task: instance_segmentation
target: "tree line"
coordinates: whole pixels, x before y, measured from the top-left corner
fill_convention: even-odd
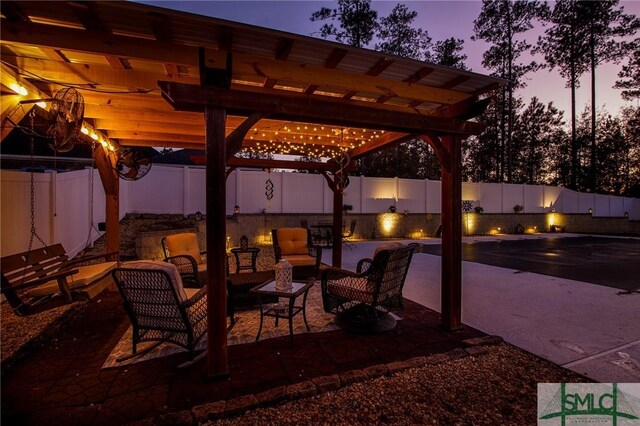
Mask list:
[[[502,182],[557,185],[583,191],[602,192],[621,195],[640,196],[640,110],[638,106],[625,108],[616,116],[596,108],[596,82],[598,66],[604,63],[623,63],[615,86],[626,100],[640,99],[640,18],[623,12],[618,0],[598,1],[558,0],[551,4],[537,0],[483,0],[481,12],[474,22],[473,40],[484,40],[490,47],[484,52],[482,64],[492,75],[506,79],[509,83],[494,93],[495,99],[479,120],[487,126],[484,134],[466,139],[463,144],[463,171],[465,179],[482,182]],[[464,40],[453,37],[434,42],[426,29],[417,27],[415,21],[418,15],[404,4],[397,4],[387,16],[379,17],[369,0],[339,0],[335,8],[322,8],[311,15],[311,21],[323,22],[317,35],[357,47],[367,47],[383,52],[467,70]],[[430,147],[421,141],[413,141],[370,156],[359,165],[361,174],[369,176],[390,176],[439,179],[439,163]],[[517,93],[528,84],[525,76],[543,68],[555,69],[564,78],[571,97],[571,110],[568,118],[551,103],[545,104],[535,97],[526,101]],[[580,78],[589,72],[590,78],[591,101],[584,111],[576,111],[575,98]],[[544,34],[531,41],[528,33],[537,23],[545,28]],[[537,62],[533,57],[542,57],[544,61]]]

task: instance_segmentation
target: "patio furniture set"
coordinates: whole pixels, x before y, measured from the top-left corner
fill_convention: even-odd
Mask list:
[[[235,273],[230,273],[227,256],[227,312],[230,319],[229,329],[234,326],[236,309],[244,305],[260,306],[260,321],[256,341],[260,338],[265,317],[274,317],[276,327],[280,319],[288,320],[290,338],[293,345],[293,318],[301,312],[306,329],[310,331],[306,315],[307,295],[319,276],[324,310],[337,315],[337,323],[348,330],[364,332],[384,331],[395,327],[395,320],[390,311],[402,307],[402,289],[416,244],[381,244],[376,250],[372,259],[362,259],[358,264],[356,272],[330,267],[321,268],[322,249],[313,244],[311,230],[307,228],[281,228],[272,230],[273,246],[276,261],[286,259],[293,267],[293,281],[288,289],[279,288],[276,284],[274,270],[258,271],[256,265],[260,249],[244,245],[231,250],[236,262]],[[191,355],[191,361],[180,366],[190,365],[202,356],[195,357],[196,347],[207,332],[206,252],[200,251],[196,234],[184,233],[168,236],[162,240],[165,261],[140,260],[118,264],[114,262],[98,264],[101,274],[93,274],[101,278],[108,276],[113,278],[133,327],[132,354],[121,357],[119,361],[142,355],[162,343],[169,342],[187,349]],[[2,290],[17,314],[24,315],[32,309],[32,302],[26,302],[20,297],[27,297],[29,292],[44,286],[52,294],[56,287],[71,301],[73,286],[69,286],[66,279],[81,274],[80,268],[72,268],[75,263],[68,262],[62,246],[58,245],[2,258]],[[139,353],[138,344],[151,341],[156,342]],[[352,221],[351,234],[356,225]]]

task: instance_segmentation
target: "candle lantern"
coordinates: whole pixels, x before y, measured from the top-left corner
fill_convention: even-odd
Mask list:
[[[275,266],[275,286],[277,290],[281,291],[290,289],[292,286],[292,265],[285,259],[278,262]]]

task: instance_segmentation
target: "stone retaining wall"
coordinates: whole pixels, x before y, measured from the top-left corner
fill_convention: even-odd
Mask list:
[[[616,235],[640,235],[640,221],[633,221],[626,218],[594,217],[588,214],[567,214],[557,213],[535,214],[479,214],[475,213],[463,213],[463,235],[483,235],[546,232],[563,232]],[[363,240],[387,238],[420,238],[435,237],[441,222],[440,214],[422,214],[380,213],[378,214],[347,214],[343,216],[347,229],[352,219],[357,221],[354,236],[356,240]],[[247,235],[250,245],[271,245],[271,229],[286,227],[300,227],[300,219],[307,219],[310,224],[332,221],[332,214],[241,214],[227,219],[228,246],[238,246],[241,235]],[[137,233],[135,240],[136,255],[141,259],[163,259],[161,240],[167,235],[184,232],[197,232],[201,249],[205,250],[206,221],[195,221],[195,228],[190,228],[141,232]]]

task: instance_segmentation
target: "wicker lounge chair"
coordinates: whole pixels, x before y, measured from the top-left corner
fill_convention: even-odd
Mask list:
[[[202,287],[203,283],[200,275],[206,273],[206,251],[200,251],[196,233],[180,233],[167,236],[161,241],[165,257],[164,261],[173,263],[178,269],[182,278],[185,287]]]
[[[151,261],[128,262],[123,268],[118,268],[113,271],[114,280],[122,297],[124,306],[133,326],[132,354],[117,358],[119,362],[144,354],[162,343],[169,342],[180,346],[190,351],[191,361],[180,366],[180,368],[196,361],[202,354],[198,358],[194,358],[194,352],[198,343],[207,331],[206,313],[207,298],[206,289],[183,289],[181,277],[176,266],[165,262]],[[157,342],[140,352],[137,351],[137,344],[148,341]]]
[[[322,253],[321,248],[312,244],[311,230],[303,228],[281,228],[272,230],[272,240],[276,263],[281,259],[287,259],[292,264],[294,278],[318,277]]]
[[[375,332],[389,330],[395,328],[396,320],[388,311],[403,308],[402,290],[416,244],[404,245],[399,243],[381,244],[377,249],[373,259],[364,258],[358,262],[356,272],[335,268],[329,268],[322,272],[321,286],[324,310],[338,315],[337,321],[341,327],[358,332]]]

